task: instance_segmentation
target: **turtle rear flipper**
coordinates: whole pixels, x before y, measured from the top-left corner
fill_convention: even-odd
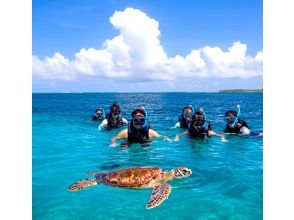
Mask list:
[[[166,199],[167,199],[171,191],[171,185],[167,183],[162,183],[158,185],[157,185],[154,187],[149,201],[146,206],[147,209],[150,209],[155,207],[159,205]]]
[[[74,183],[67,188],[70,191],[76,191],[81,190],[88,187],[93,186],[98,184],[97,180],[95,179],[82,179],[84,180],[80,180]]]

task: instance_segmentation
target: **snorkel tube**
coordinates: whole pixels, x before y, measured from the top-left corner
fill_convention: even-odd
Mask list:
[[[232,127],[236,127],[235,126],[238,121],[240,113],[240,105],[239,104],[237,105],[238,111],[238,112],[232,124]]]
[[[103,115],[103,119],[107,118],[106,117],[106,114],[104,110],[101,108],[100,110],[102,111]]]
[[[148,116],[147,112],[144,107],[145,106],[141,106],[140,109],[142,109],[145,113],[145,121],[143,125],[142,126],[142,127],[146,127],[148,118],[147,116]]]
[[[188,105],[188,108],[189,106],[192,110],[192,115],[194,113],[194,109],[192,105]]]
[[[203,125],[200,126],[201,130],[202,129],[205,127],[207,122],[206,121],[206,115],[203,108],[202,107],[198,110],[203,113],[204,118],[204,122]]]

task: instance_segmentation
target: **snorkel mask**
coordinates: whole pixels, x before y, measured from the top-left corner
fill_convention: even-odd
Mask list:
[[[202,114],[203,115],[195,114],[193,117],[193,125],[199,127],[201,129],[203,129],[206,125],[206,115],[203,109],[204,108],[200,108],[199,110]]]
[[[147,112],[144,108],[144,110],[142,109],[135,109],[137,110],[133,111],[132,116],[132,120],[133,124],[137,126],[141,126],[142,128],[146,127],[147,123]],[[135,112],[137,111],[140,110],[140,112],[142,112],[144,116],[135,116],[136,113]]]
[[[192,119],[193,113],[191,112],[185,112],[183,113],[183,117],[184,117],[186,121],[191,121]]]
[[[146,125],[146,119],[143,115],[143,117],[141,116],[137,116],[132,119],[134,124],[134,125],[138,125],[142,127],[145,127]]]
[[[101,120],[105,118],[105,111],[104,113],[103,109],[99,108],[100,109],[96,109],[96,113],[95,114],[98,119]]]
[[[182,114],[186,121],[191,122],[192,120],[192,118],[194,111],[193,107],[190,105],[187,106],[183,108],[183,113]],[[192,112],[185,112],[185,109],[191,109]]]
[[[240,113],[240,105],[237,105],[238,111],[237,115],[235,116],[230,116],[226,117],[227,123],[228,121],[228,125],[230,128],[234,128],[236,125],[238,121]]]

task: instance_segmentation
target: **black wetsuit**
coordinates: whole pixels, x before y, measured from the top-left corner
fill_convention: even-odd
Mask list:
[[[190,137],[198,137],[206,139],[208,136],[208,131],[211,130],[211,126],[209,122],[206,122],[205,126],[203,128],[199,128],[199,130],[196,130],[192,124],[189,126],[188,130]]]
[[[231,128],[227,123],[226,129],[223,131],[226,133],[231,133],[238,134],[242,133],[240,131],[242,127],[245,127],[249,129],[249,127],[246,122],[240,119],[238,119],[237,125],[233,128]],[[241,124],[239,127],[238,124]]]

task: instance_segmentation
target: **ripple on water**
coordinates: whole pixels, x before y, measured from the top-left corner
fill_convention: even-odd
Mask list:
[[[109,131],[97,129],[99,123],[90,120],[93,112],[98,105],[107,110],[111,102],[117,101],[121,104],[123,117],[130,119],[131,112],[141,104],[145,105],[152,128],[162,135],[166,135],[172,139],[184,130],[178,129],[172,129],[183,107],[188,104],[192,104],[196,109],[203,106],[214,130],[221,133],[224,128],[224,114],[227,109],[234,109],[238,102],[242,108],[241,117],[248,121],[250,128],[254,131],[262,133],[262,94],[229,94],[207,93],[178,93],[124,94],[114,93],[94,94],[33,94],[33,149],[32,153],[33,163],[33,219],[161,219],[262,219],[263,141],[263,136],[240,137],[233,135],[226,135],[228,142],[221,142],[218,137],[213,137],[206,141],[193,139],[184,136],[179,141],[170,143],[161,139],[154,140],[150,147],[143,147],[138,144],[126,149],[118,147],[113,148],[109,146],[111,138],[127,127]],[[94,170],[99,171],[109,171],[134,166],[153,166],[160,167],[167,171],[179,166],[188,166],[194,173],[188,178],[171,180],[172,191],[168,199],[155,209],[147,210],[145,207],[153,189],[135,190],[116,188],[100,185],[77,192],[70,192],[65,189],[76,180],[90,177],[85,172]]]

